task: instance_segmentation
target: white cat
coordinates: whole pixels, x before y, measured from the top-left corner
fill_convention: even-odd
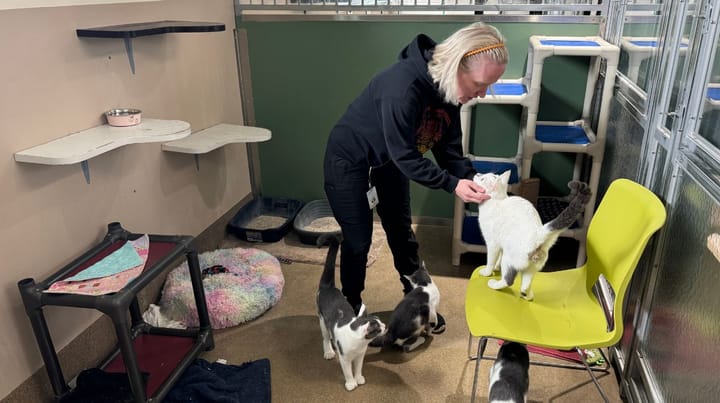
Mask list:
[[[365,383],[365,379],[362,374],[362,368],[365,354],[371,341],[385,332],[385,325],[375,316],[367,315],[365,306],[361,306],[360,313],[356,317],[351,305],[335,285],[335,264],[340,242],[340,234],[322,235],[317,241],[318,245],[330,244],[317,295],[317,304],[321,331],[323,339],[324,358],[329,360],[334,358],[337,354],[340,365],[345,378],[345,388],[350,391]]]
[[[587,184],[577,181],[571,181],[568,185],[571,189],[571,203],[554,219],[543,225],[536,209],[528,200],[518,196],[508,196],[507,191],[510,170],[500,175],[490,173],[475,175],[474,182],[485,189],[490,198],[479,205],[478,210],[479,225],[487,246],[487,266],[479,273],[484,276],[490,276],[499,268],[501,272],[501,280],[490,279],[487,284],[494,289],[501,289],[512,285],[518,273],[521,273],[521,296],[527,300],[532,300],[535,296],[530,288],[534,274],[543,268],[548,258],[548,251],[561,233],[572,225],[583,211],[592,194]]]

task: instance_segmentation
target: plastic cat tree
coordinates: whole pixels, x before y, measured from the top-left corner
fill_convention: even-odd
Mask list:
[[[535,35],[530,37],[526,71],[523,79],[501,80],[493,85],[486,98],[477,98],[461,107],[461,122],[464,152],[479,173],[489,172],[500,173],[508,169],[512,170],[510,191],[517,192],[521,180],[530,178],[533,155],[542,152],[576,153],[576,158],[573,179],[587,181],[593,192],[593,196],[587,206],[580,225],[564,232],[561,236],[579,240],[578,265],[585,260],[585,233],[593,213],[604,152],[610,102],[619,58],[619,48],[597,36],[583,37],[555,37]],[[540,100],[543,66],[547,58],[552,56],[580,56],[589,58],[589,63],[582,114],[577,120],[560,122],[556,121],[537,121]],[[516,155],[500,158],[474,155],[470,151],[471,123],[472,113],[477,104],[513,104],[523,106],[522,121]],[[475,213],[457,197],[455,202],[452,250],[452,265],[459,265],[461,254],[468,252],[486,253]],[[599,107],[593,108],[597,80],[602,80],[602,91],[597,100]],[[582,172],[586,158],[592,158],[589,172]],[[539,203],[538,207],[542,216],[543,204]],[[604,77],[600,74],[604,63]],[[596,128],[590,127],[596,121]],[[593,115],[594,108],[598,114]]]

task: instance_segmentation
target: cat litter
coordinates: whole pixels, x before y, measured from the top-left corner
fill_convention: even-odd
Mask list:
[[[272,216],[263,216],[254,217],[246,226],[247,229],[256,230],[265,230],[279,227],[283,225],[288,219],[284,217]]]
[[[242,207],[229,223],[227,228],[230,233],[243,240],[251,242],[276,242],[283,238],[291,229],[291,225],[302,205],[300,201],[291,199],[262,197],[254,199],[246,205]]]
[[[334,218],[331,208],[327,200],[316,200],[308,202],[300,211],[297,215],[293,224],[294,229],[298,234],[301,242],[305,244],[315,245],[320,235],[331,233],[339,233],[341,230],[339,225]]]

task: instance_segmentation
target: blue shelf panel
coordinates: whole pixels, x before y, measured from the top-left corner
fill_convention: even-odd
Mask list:
[[[582,127],[578,126],[564,126],[542,125],[536,125],[535,137],[538,141],[548,143],[580,144],[590,144],[590,140]]]
[[[491,85],[492,91],[488,92],[497,96],[518,96],[527,94],[527,89],[525,85],[520,83],[496,83]]]
[[[659,45],[657,40],[632,40],[629,42],[636,46],[643,47],[651,47],[655,48]],[[679,48],[687,48],[689,44],[685,43],[681,43]]]
[[[712,100],[716,101],[720,100],[720,88],[716,87],[711,87],[707,89],[707,97]]]
[[[595,41],[583,40],[554,40],[546,39],[544,40],[540,40],[540,44],[548,46],[570,46],[575,47],[579,46],[588,47],[600,47],[601,45]]]

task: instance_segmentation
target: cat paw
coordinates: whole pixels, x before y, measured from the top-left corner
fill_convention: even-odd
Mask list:
[[[534,298],[534,294],[532,290],[528,290],[527,292],[521,292],[521,298],[522,298],[528,301],[532,301]]]
[[[498,290],[505,288],[507,285],[504,280],[501,280],[491,279],[489,280],[488,281],[488,286],[493,289]]]
[[[479,271],[479,274],[483,276],[488,277],[492,275],[493,274],[493,270],[489,266],[485,266],[484,268]]]
[[[351,381],[345,382],[345,387],[347,391],[351,391],[355,389],[358,385],[356,381],[355,380]]]
[[[421,336],[420,336],[411,344],[407,344],[403,345],[403,348],[404,352],[408,353],[412,351],[416,348],[423,344],[425,342],[425,338]]]
[[[357,375],[355,379],[358,385],[364,385],[366,382],[364,376],[360,375],[358,377]]]
[[[326,360],[330,360],[334,358],[335,356],[335,352],[333,351],[327,351],[325,352],[324,353],[324,357]]]

